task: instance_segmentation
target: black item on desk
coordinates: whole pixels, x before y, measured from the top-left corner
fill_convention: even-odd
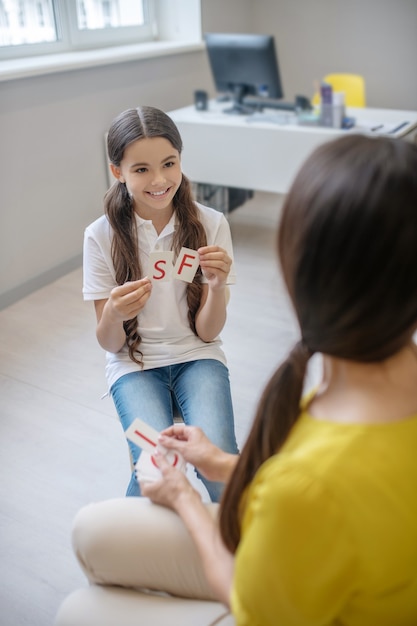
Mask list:
[[[263,111],[263,109],[268,108],[285,111],[310,111],[312,108],[310,101],[306,96],[297,95],[294,102],[285,102],[279,99],[272,98],[261,96],[251,96],[249,95],[243,98],[243,102],[247,107],[251,107],[255,111]]]
[[[202,111],[206,111],[208,108],[208,94],[206,91],[202,90],[196,90],[194,93],[194,98],[195,108],[198,110]]]
[[[296,95],[295,100],[295,107],[297,111],[312,111],[313,107],[308,97],[301,95]]]
[[[265,108],[271,108],[279,110],[290,111],[295,111],[295,103],[285,102],[279,99],[271,98],[264,96],[254,96],[248,95],[243,98],[243,103],[249,110],[256,111],[261,111]]]

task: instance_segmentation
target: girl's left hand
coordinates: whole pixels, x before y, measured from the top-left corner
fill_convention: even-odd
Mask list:
[[[232,260],[224,249],[218,246],[206,246],[198,249],[202,271],[204,275],[207,279],[211,288],[223,288],[226,284],[227,278],[229,274],[232,263]]]
[[[153,456],[162,474],[162,480],[155,482],[141,482],[140,484],[142,495],[151,499],[152,502],[166,507],[178,512],[183,504],[189,500],[190,502],[197,497],[201,502],[201,496],[192,486],[183,472],[176,468],[171,466],[166,460],[163,455],[158,452]]]

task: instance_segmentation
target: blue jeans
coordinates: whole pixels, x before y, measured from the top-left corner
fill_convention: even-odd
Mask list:
[[[176,405],[186,425],[199,426],[213,443],[228,453],[238,454],[238,450],[234,428],[234,419],[228,369],[219,361],[212,359],[203,359],[185,363],[129,373],[117,379],[110,391],[124,431],[138,417],[148,423],[159,432],[173,424],[174,409]],[[207,480],[196,472],[206,487],[212,501],[219,502],[224,484]],[[126,495],[131,496],[140,496],[140,487],[133,472]],[[133,464],[139,459],[141,449],[129,441]]]

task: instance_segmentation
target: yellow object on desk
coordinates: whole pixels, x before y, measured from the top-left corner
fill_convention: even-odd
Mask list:
[[[345,105],[349,107],[366,107],[365,83],[364,78],[360,75],[356,74],[342,73],[340,74],[328,74],[323,78],[323,82],[328,83],[332,86],[333,92],[345,92]],[[320,97],[319,93],[315,93],[312,100],[312,104],[317,107],[320,103]]]

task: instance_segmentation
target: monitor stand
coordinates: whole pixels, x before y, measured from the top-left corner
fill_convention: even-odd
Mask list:
[[[232,106],[221,111],[228,114],[243,115],[249,115],[254,112],[253,107],[247,106],[243,103],[243,99],[247,94],[247,89],[242,85],[237,85],[233,88],[232,97]]]
[[[245,115],[249,115],[253,113],[254,109],[243,105],[243,104],[236,102],[235,101],[231,107],[222,110],[222,112],[228,114]]]

